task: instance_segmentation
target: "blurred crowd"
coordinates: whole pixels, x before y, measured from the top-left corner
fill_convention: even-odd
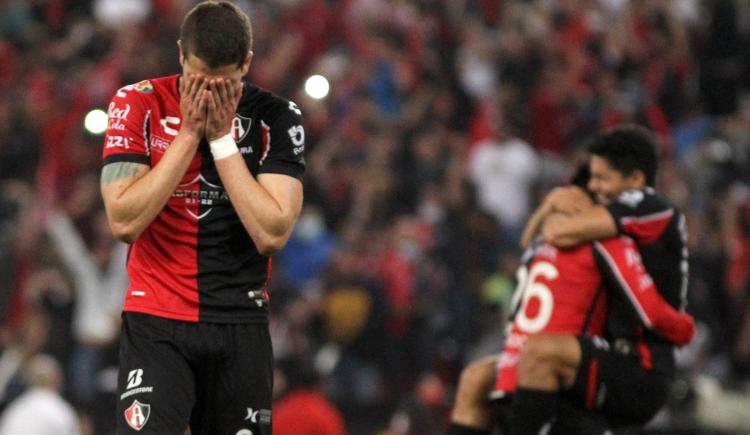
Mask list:
[[[443,434],[458,376],[467,360],[499,351],[518,259],[518,236],[529,213],[551,187],[564,182],[585,156],[583,145],[591,134],[626,121],[649,126],[660,137],[660,176],[657,186],[688,215],[691,278],[688,309],[699,321],[698,339],[680,353],[682,378],[660,427],[699,425],[693,402],[707,379],[720,390],[750,391],[750,32],[750,2],[735,0],[237,0],[252,19],[255,45],[249,81],[294,100],[304,112],[306,136],[305,206],[288,246],[274,258],[271,327],[277,364],[275,388],[278,400],[290,402],[295,391],[311,392],[294,400],[325,399],[339,411],[350,434]],[[183,15],[196,2],[188,0],[2,0],[0,12],[0,435],[6,435],[2,420],[43,389],[47,406],[75,416],[81,434],[113,434],[119,312],[127,282],[124,266],[125,246],[111,239],[99,193],[102,138],[82,128],[86,112],[105,107],[119,86],[180,72],[176,40]],[[331,94],[320,100],[304,93],[304,80],[314,73],[329,80]]]

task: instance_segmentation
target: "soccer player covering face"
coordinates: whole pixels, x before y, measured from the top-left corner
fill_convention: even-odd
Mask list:
[[[513,434],[535,434],[545,425],[554,420],[560,392],[585,409],[601,413],[610,426],[639,425],[648,421],[666,401],[669,382],[674,372],[674,344],[640,325],[646,323],[643,310],[629,310],[634,296],[631,292],[612,292],[610,298],[604,336],[605,340],[570,334],[537,334],[527,340],[519,360],[518,381],[511,420]],[[662,297],[675,309],[685,310],[687,288],[687,254],[684,216],[665,198],[653,190],[657,164],[655,141],[649,132],[637,126],[626,125],[598,135],[589,147],[591,178],[588,184],[589,191],[595,195],[600,204],[590,206],[583,191],[572,186],[553,190],[532,217],[523,239],[528,243],[540,227],[546,242],[562,248],[575,246],[579,243],[624,234],[634,239],[644,264]]]
[[[178,43],[183,74],[146,80],[119,89],[109,105],[109,124],[104,144],[101,189],[113,235],[131,244],[127,266],[130,280],[123,315],[118,386],[117,425],[119,434],[182,434],[189,428],[193,435],[271,434],[272,352],[268,330],[266,285],[271,269],[270,256],[285,245],[301,207],[304,160],[304,132],[299,108],[293,103],[248,83],[244,78],[252,62],[252,36],[249,18],[236,6],[226,1],[201,2],[185,16]]]

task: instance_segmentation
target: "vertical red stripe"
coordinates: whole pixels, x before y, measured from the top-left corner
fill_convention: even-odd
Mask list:
[[[641,357],[641,363],[644,368],[649,369],[653,367],[652,363],[652,359],[649,347],[647,345],[642,339],[638,339],[638,346]]]
[[[268,257],[267,270],[267,275],[266,280],[264,284],[263,289],[265,296],[266,299],[270,299],[270,294],[268,290],[268,287],[271,279],[272,273],[272,258]]]
[[[586,390],[586,405],[587,409],[593,409],[596,396],[598,381],[598,374],[599,364],[597,359],[592,359],[589,367],[587,383]]]

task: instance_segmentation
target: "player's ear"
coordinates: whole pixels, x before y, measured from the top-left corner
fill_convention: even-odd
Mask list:
[[[177,44],[179,53],[179,61],[181,66],[184,66],[185,58],[184,52],[183,49],[183,44],[181,40],[177,40]]]
[[[244,61],[241,69],[243,77],[245,75],[246,75],[249,70],[249,67],[252,61],[253,56],[253,52],[252,51],[248,51],[248,53]]]

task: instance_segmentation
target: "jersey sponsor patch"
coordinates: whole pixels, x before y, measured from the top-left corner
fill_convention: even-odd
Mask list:
[[[128,425],[137,431],[140,431],[146,424],[150,415],[151,407],[149,404],[142,403],[135,399],[129,408],[124,411],[124,417]]]
[[[134,88],[138,91],[148,94],[152,93],[154,89],[152,84],[150,80],[144,80],[134,85]]]

